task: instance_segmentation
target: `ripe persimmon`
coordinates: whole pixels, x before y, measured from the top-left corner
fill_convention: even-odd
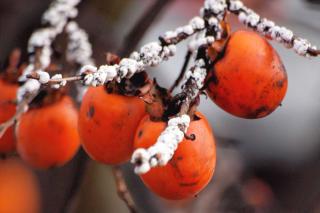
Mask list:
[[[187,132],[187,134],[195,134],[195,140],[193,141],[185,139],[180,143],[172,159],[171,159],[166,166],[153,168],[145,174],[141,175],[142,180],[150,190],[162,197],[168,199],[176,200],[189,198],[197,194],[208,184],[212,177],[215,169],[216,161],[216,153],[215,140],[209,124],[206,118],[200,113],[196,111],[196,119],[191,122]],[[143,118],[138,127],[136,132],[134,144],[134,148],[147,148],[153,145],[161,133],[166,128],[166,123],[161,121],[151,121],[148,115]]]
[[[281,103],[287,91],[287,76],[284,65],[277,53],[267,40],[254,32],[246,31],[236,31],[231,36],[227,43],[224,51],[220,57],[215,61],[213,69],[209,72],[207,92],[213,101],[224,110],[236,116],[251,119],[265,117],[276,109]]]
[[[16,132],[17,136],[17,149],[22,159],[23,159],[31,165],[37,168],[48,168],[62,165],[72,159],[78,149],[80,144],[80,140],[77,128],[78,117],[78,113],[70,97],[65,96],[53,103],[36,108],[33,108],[23,115],[18,123]]]
[[[130,157],[133,151],[133,141],[136,128],[138,126],[139,122],[145,114],[145,107],[143,101],[136,97],[129,97],[116,94],[109,94],[103,86],[95,88],[89,88],[83,99],[80,110],[79,123],[79,131],[83,147],[90,157],[100,162],[107,164],[118,164],[127,161]]]
[[[11,118],[15,113],[16,109],[16,105],[14,103],[15,100],[18,87],[18,84],[7,82],[4,80],[0,78],[0,123],[4,122]],[[4,134],[0,139],[0,154],[4,154],[15,150],[15,143],[14,132],[13,127],[9,127]]]
[[[0,213],[40,213],[40,195],[38,183],[36,178],[34,174],[20,161],[16,159],[7,159],[3,160],[0,160]]]

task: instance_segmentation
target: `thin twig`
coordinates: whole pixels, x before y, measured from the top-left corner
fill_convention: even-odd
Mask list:
[[[125,38],[122,46],[118,52],[118,53],[121,58],[133,52],[136,46],[139,42],[145,33],[149,28],[151,25],[160,14],[166,7],[170,3],[174,1],[175,0],[156,0],[150,8],[143,14],[135,25]]]
[[[123,176],[122,172],[119,166],[114,166],[113,165],[112,170],[116,184],[117,191],[118,195],[125,203],[129,209],[131,213],[137,213],[137,210],[134,202],[128,190],[125,182]]]
[[[86,169],[88,158],[87,154],[85,153],[83,149],[80,149],[78,154],[77,156],[78,158],[76,162],[76,166],[73,176],[74,174],[71,185],[70,190],[68,190],[67,194],[64,200],[64,205],[63,203],[62,208],[61,212],[64,213],[69,213],[76,194],[78,193],[84,176],[84,171],[85,173]]]
[[[8,120],[3,123],[0,124],[0,138],[3,136],[7,129],[15,124],[25,112],[29,104],[33,99],[36,96],[31,94],[23,100],[17,107],[16,113]]]
[[[173,91],[179,84],[182,80],[184,76],[188,66],[190,59],[192,55],[192,52],[191,51],[187,51],[185,58],[185,60],[182,68],[178,77],[175,81],[171,88],[169,90],[170,93],[173,92]]]
[[[310,48],[309,47],[308,52],[310,55],[315,57],[320,55],[320,50]]]
[[[78,81],[82,80],[82,76],[80,75],[76,75],[78,76],[63,77],[65,78],[55,79],[50,79],[47,84],[58,84],[64,82],[69,82]],[[26,77],[30,79],[32,79],[39,80],[40,78],[40,77],[37,73],[33,72],[33,73],[28,74]]]

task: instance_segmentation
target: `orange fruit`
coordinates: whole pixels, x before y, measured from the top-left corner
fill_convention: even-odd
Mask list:
[[[63,98],[51,104],[36,108],[31,109],[22,116],[17,126],[17,149],[22,159],[23,159],[31,165],[37,168],[47,168],[64,165],[67,162],[73,158],[79,148],[80,140],[77,127],[78,117],[78,113],[70,97],[64,96]]]
[[[83,99],[80,110],[79,125],[79,130],[83,147],[90,157],[100,162],[107,164],[117,164],[125,162],[130,158],[133,151],[133,141],[136,128],[138,126],[139,122],[145,114],[145,107],[143,101],[136,97],[128,97],[120,95],[107,93],[104,86],[94,88],[89,88]]]
[[[18,160],[16,159],[8,159],[4,160],[0,160],[0,213],[40,213],[40,195],[38,183],[35,175]]]
[[[265,117],[275,110],[281,103],[285,96],[288,84],[286,70],[280,58],[277,53],[267,40],[254,32],[246,31],[237,31],[231,35],[227,43],[223,57],[216,61],[213,68],[209,73],[207,91],[211,99],[224,110],[236,116],[249,119]]]
[[[12,117],[15,113],[16,109],[16,104],[15,106],[14,102],[16,99],[16,95],[18,87],[18,84],[9,83],[5,81],[0,78],[0,123],[2,123],[6,121]],[[4,154],[15,150],[15,140],[13,127],[9,127],[4,134],[0,139],[0,154]]]

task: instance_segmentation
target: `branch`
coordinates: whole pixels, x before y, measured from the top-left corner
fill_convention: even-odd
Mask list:
[[[182,68],[178,77],[175,81],[174,83],[169,90],[170,93],[172,93],[176,86],[178,86],[181,81],[182,81],[188,66],[190,59],[192,55],[192,52],[191,51],[187,51],[185,58],[185,60]]]
[[[315,57],[320,55],[320,51],[308,41],[295,35],[292,31],[284,27],[276,25],[274,22],[260,16],[252,10],[243,5],[243,3],[239,0],[227,0],[228,10],[232,13],[238,16],[239,21],[248,27],[267,37],[269,39],[271,39],[283,44],[286,48],[293,48],[296,53],[302,56],[311,56]]]
[[[67,193],[62,206],[61,212],[64,213],[68,213],[72,205],[73,200],[74,202],[75,195],[79,192],[79,188],[82,182],[84,175],[85,170],[87,165],[88,157],[88,156],[83,149],[80,149],[78,154],[77,156],[78,158],[76,162],[76,166],[74,174],[73,173],[72,183],[68,192]]]
[[[130,53],[134,51],[134,49],[151,25],[155,20],[161,13],[170,3],[174,1],[175,0],[156,0],[153,4],[140,18],[125,38],[122,46],[118,52],[119,56],[122,57],[129,55]]]
[[[125,182],[123,176],[122,172],[119,166],[113,166],[112,169],[116,185],[118,196],[124,201],[131,213],[137,213],[137,210],[134,202],[128,190]]]
[[[13,117],[12,117],[4,123],[0,124],[0,138],[3,136],[7,129],[15,124],[20,118],[28,109],[28,107],[30,103],[33,99],[35,96],[32,94],[31,94],[21,102],[19,103],[17,107],[16,112]]]
[[[98,68],[91,65],[86,65],[82,67],[80,73],[83,77],[82,84],[88,86],[101,86],[115,80],[115,81],[119,82],[125,78],[130,78],[136,73],[142,72],[148,67],[156,66],[163,62],[167,60],[175,54],[176,48],[176,44],[200,31],[205,30],[205,21],[199,17],[195,17],[191,19],[189,25],[182,27],[177,28],[175,31],[170,31],[165,34],[165,36],[159,38],[161,42],[152,42],[145,45],[140,49],[140,52],[133,52],[129,58],[123,58],[119,64],[111,65],[103,65]]]

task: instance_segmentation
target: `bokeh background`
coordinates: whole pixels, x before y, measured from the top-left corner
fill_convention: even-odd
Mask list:
[[[171,202],[160,199],[150,193],[133,173],[130,165],[122,166],[126,181],[139,210],[143,212],[316,212],[320,212],[320,60],[301,57],[272,41],[273,46],[277,49],[286,67],[289,78],[289,86],[287,95],[281,107],[268,117],[257,120],[239,119],[228,114],[203,97],[200,109],[209,119],[218,142],[218,158],[216,174],[208,187],[194,199],[180,202]],[[74,160],[62,168],[45,171],[34,171],[37,175],[41,189],[42,207],[44,213],[61,213],[68,202],[68,212],[87,213],[118,212],[129,212],[117,195],[115,184],[110,167],[88,160],[81,150]],[[79,24],[88,32],[92,43],[97,64],[103,64],[105,59],[104,52],[116,52],[124,41],[126,35],[134,24],[153,1],[149,0],[83,0],[80,6]],[[50,0],[0,0],[0,62],[2,63],[13,48],[18,47],[25,50],[28,38],[33,30],[40,25],[40,18],[43,11],[48,7]],[[320,46],[320,0],[246,0],[245,3],[260,14],[290,28],[297,34]],[[149,29],[139,45],[156,40],[161,33],[185,24],[192,17],[198,14],[203,0],[173,0]],[[171,60],[156,68],[148,69],[149,74],[157,79],[161,86],[168,87],[173,83],[183,63],[187,43],[179,44],[177,55]],[[242,28],[231,15],[232,30]],[[70,205],[69,196],[76,194]],[[28,57],[24,51],[24,58]]]

